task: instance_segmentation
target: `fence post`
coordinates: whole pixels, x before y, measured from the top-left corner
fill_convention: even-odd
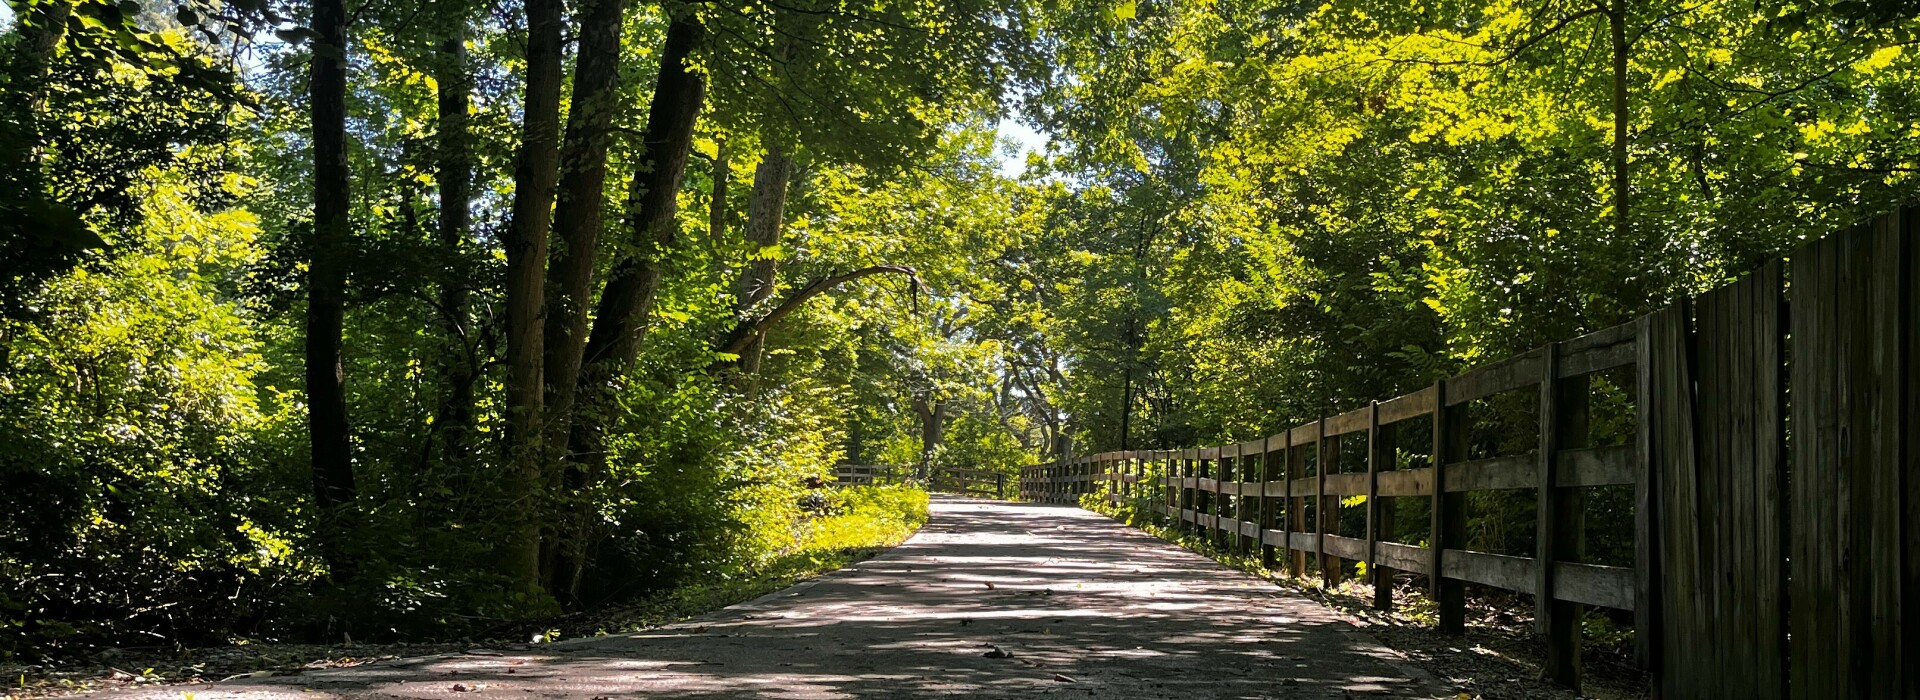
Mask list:
[[[1448,634],[1463,634],[1465,627],[1465,590],[1463,581],[1449,579],[1444,572],[1444,549],[1460,544],[1464,534],[1464,521],[1461,514],[1453,511],[1464,510],[1464,496],[1449,495],[1446,490],[1445,469],[1447,463],[1465,455],[1468,447],[1466,441],[1467,413],[1464,406],[1458,411],[1448,409],[1447,380],[1441,380],[1435,384],[1435,402],[1432,437],[1433,487],[1430,542],[1431,568],[1430,585],[1438,610],[1440,632]]]
[[[1581,605],[1553,597],[1555,562],[1580,562],[1582,555],[1584,502],[1580,488],[1559,488],[1554,469],[1559,451],[1586,446],[1588,427],[1588,379],[1585,375],[1565,380],[1559,379],[1560,342],[1546,347],[1540,387],[1537,508],[1536,523],[1536,628],[1548,638],[1544,672],[1549,680],[1578,691],[1581,679],[1580,654]]]
[[[1655,511],[1657,504],[1654,497],[1657,485],[1654,472],[1652,431],[1654,422],[1651,331],[1654,314],[1640,316],[1635,323],[1635,448],[1637,455],[1635,486],[1635,607],[1634,614],[1636,664],[1655,678],[1659,678],[1658,657],[1660,630],[1659,604],[1655,592],[1658,573],[1655,552],[1655,528],[1659,526]]]
[[[1268,494],[1267,484],[1272,481],[1275,463],[1271,435],[1262,439],[1262,448],[1259,459],[1259,492],[1257,506],[1259,522],[1256,528],[1256,544],[1259,548],[1261,568],[1271,570],[1276,562],[1274,548],[1267,543],[1266,533],[1274,522],[1273,501]]]
[[[1305,576],[1306,550],[1294,547],[1293,533],[1305,533],[1307,524],[1304,492],[1296,489],[1296,481],[1304,478],[1306,459],[1306,443],[1294,444],[1293,439],[1293,430],[1289,430],[1288,474],[1287,479],[1288,510],[1287,547],[1289,558],[1289,574],[1295,578]]]
[[[1379,418],[1379,402],[1375,401],[1369,407],[1367,470],[1367,536],[1366,553],[1369,577],[1374,589],[1374,608],[1388,611],[1393,607],[1392,570],[1380,566],[1377,543],[1385,536],[1392,536],[1391,518],[1392,513],[1379,498],[1379,473],[1386,467],[1390,468],[1395,455],[1392,436],[1393,426],[1381,426]]]
[[[1179,521],[1179,529],[1183,536],[1190,536],[1192,523],[1187,516],[1188,511],[1193,510],[1195,505],[1192,490],[1187,487],[1187,480],[1191,477],[1193,469],[1191,458],[1192,454],[1191,450],[1182,450],[1176,462],[1176,469],[1179,473],[1176,483],[1178,488],[1179,512],[1175,514]]]

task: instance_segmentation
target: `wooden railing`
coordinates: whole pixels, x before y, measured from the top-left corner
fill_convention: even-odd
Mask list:
[[[939,492],[1002,499],[1007,498],[1008,477],[1005,473],[976,469],[952,468],[937,468],[930,474],[928,490]]]
[[[1637,445],[1585,447],[1588,374],[1636,364],[1637,324],[1627,324],[1494,363],[1409,394],[1299,426],[1259,440],[1190,450],[1107,452],[1038,468],[1023,480],[1025,499],[1068,504],[1108,483],[1108,499],[1118,502],[1138,494],[1147,462],[1160,463],[1164,480],[1156,483],[1158,508],[1183,530],[1198,531],[1222,547],[1260,548],[1263,560],[1297,577],[1306,573],[1309,556],[1328,583],[1339,583],[1349,562],[1365,561],[1375,584],[1376,605],[1390,607],[1394,570],[1428,575],[1443,631],[1460,632],[1465,626],[1465,582],[1529,594],[1549,590],[1536,607],[1537,625],[1553,639],[1577,640],[1579,616],[1567,603],[1635,610],[1642,604],[1633,568],[1591,565],[1578,560],[1582,520],[1568,503],[1577,488],[1636,483],[1642,462]],[[1577,516],[1540,518],[1533,558],[1466,550],[1465,492],[1501,489],[1535,489],[1540,512]],[[1522,388],[1536,390],[1544,427],[1534,453],[1467,460],[1467,402]],[[1384,506],[1386,498],[1426,498],[1432,501],[1428,541],[1441,547],[1422,546],[1390,541],[1392,509]],[[1431,422],[1430,467],[1398,469],[1397,428],[1413,421]],[[1337,499],[1366,495],[1366,525],[1361,538],[1339,535]],[[1366,435],[1366,462],[1353,471],[1342,468],[1338,440],[1355,433]],[[1559,663],[1574,664],[1578,643],[1563,643],[1554,650]]]
[[[836,485],[866,485],[900,483],[906,480],[908,473],[907,467],[892,465],[859,465],[843,464],[835,467],[834,475]]]
[[[1467,583],[1535,595],[1536,629],[1546,637],[1548,678],[1578,687],[1581,604],[1632,611],[1639,657],[1666,698],[1912,697],[1920,687],[1920,546],[1920,240],[1914,211],[1905,211],[1803,246],[1791,256],[1792,296],[1787,300],[1783,261],[1773,261],[1742,280],[1627,323],[1490,364],[1417,391],[1251,441],[1199,449],[1107,452],[1031,468],[1022,472],[1020,498],[1049,503],[1077,503],[1085,493],[1147,504],[1167,522],[1221,546],[1251,551],[1294,576],[1305,575],[1309,556],[1330,582],[1343,577],[1347,562],[1367,562],[1378,606],[1392,605],[1392,571],[1424,574],[1444,632],[1463,631]],[[1466,492],[1530,488],[1536,502],[1535,549],[1529,558],[1468,550]],[[1591,487],[1633,485],[1634,567],[1601,566],[1582,561],[1583,495]],[[1469,459],[1469,403],[1522,389],[1534,393],[1538,421],[1533,451]],[[1621,387],[1632,399],[1634,434],[1625,444],[1589,445],[1590,378],[1600,372],[1631,374]],[[1392,541],[1390,498],[1427,498],[1431,507],[1423,545]],[[1425,467],[1401,469],[1396,434],[1415,421],[1432,425]],[[1336,499],[1366,495],[1363,536],[1340,536]],[[1339,463],[1341,437],[1362,434],[1366,438],[1365,463],[1349,470]]]
[[[988,470],[947,467],[936,467],[927,474],[926,488],[931,491],[1003,499],[1008,495],[1009,479],[1007,474]],[[863,485],[904,483],[912,478],[912,468],[898,465],[857,465],[844,464],[834,467],[835,485]]]

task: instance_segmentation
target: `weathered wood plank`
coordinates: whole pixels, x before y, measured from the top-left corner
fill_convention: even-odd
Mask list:
[[[1369,426],[1368,430],[1366,524],[1365,530],[1366,548],[1364,559],[1375,595],[1374,605],[1376,609],[1387,610],[1392,609],[1392,571],[1383,566],[1378,556],[1378,542],[1392,535],[1391,510],[1384,508],[1379,492],[1379,475],[1394,467],[1393,426],[1381,426],[1378,401],[1369,406]]]
[[[1369,409],[1363,408],[1330,417],[1326,420],[1326,437],[1330,438],[1362,431],[1368,429]]]
[[[1556,455],[1555,462],[1554,484],[1558,487],[1587,487],[1631,484],[1636,482],[1637,445],[1623,445],[1573,449],[1564,449]]]
[[[1793,254],[1792,344],[1794,456],[1791,486],[1791,672],[1793,697],[1888,697],[1920,687],[1913,661],[1920,653],[1920,636],[1911,631],[1920,621],[1920,579],[1913,576],[1910,497],[1915,466],[1913,424],[1915,294],[1912,209],[1808,245]]]
[[[1426,574],[1430,571],[1431,554],[1427,548],[1385,541],[1376,542],[1376,554],[1381,564],[1394,569]]]
[[[1538,484],[1533,454],[1497,457],[1445,465],[1445,489],[1450,493],[1487,490],[1535,488]]]
[[[1328,533],[1323,535],[1325,552],[1341,559],[1362,560],[1366,555],[1367,542],[1363,539],[1347,537]]]
[[[1392,424],[1426,415],[1433,411],[1435,404],[1435,395],[1432,385],[1421,390],[1380,403],[1380,423],[1385,424]]]
[[[1315,471],[1318,479],[1314,509],[1316,524],[1315,529],[1319,536],[1316,548],[1318,565],[1324,582],[1330,586],[1338,586],[1344,580],[1344,565],[1340,557],[1334,555],[1326,548],[1326,537],[1330,534],[1336,535],[1339,522],[1339,499],[1330,497],[1327,487],[1327,479],[1339,472],[1340,449],[1337,436],[1329,436],[1326,429],[1326,421],[1324,417],[1320,422],[1316,451],[1317,463]]]
[[[1628,567],[1615,567],[1558,561],[1554,566],[1552,590],[1555,599],[1624,610],[1634,610],[1636,606],[1634,591],[1635,585],[1635,569]]]
[[[1637,324],[1630,322],[1597,331],[1560,343],[1556,376],[1563,378],[1577,376],[1635,363],[1637,356],[1636,344]]]
[[[1325,489],[1324,494],[1328,496],[1348,496],[1363,495],[1367,494],[1368,475],[1363,472],[1352,472],[1350,473],[1327,474],[1324,479]]]
[[[1459,635],[1465,632],[1465,587],[1459,581],[1443,575],[1450,547],[1464,547],[1467,539],[1466,502],[1464,493],[1447,493],[1446,463],[1465,461],[1469,446],[1469,423],[1467,410],[1450,408],[1453,390],[1450,381],[1443,380],[1436,385],[1437,407],[1433,414],[1432,447],[1434,494],[1431,498],[1430,581],[1436,606],[1439,630],[1446,634]]]
[[[1561,344],[1549,344],[1542,363],[1542,377],[1539,383],[1536,510],[1535,590],[1544,593],[1536,596],[1536,628],[1547,638],[1543,675],[1553,683],[1579,691],[1582,678],[1580,656],[1582,611],[1578,603],[1554,599],[1558,563],[1579,563],[1583,557],[1583,492],[1579,489],[1561,489],[1556,481],[1558,456],[1563,447],[1584,447],[1587,436],[1587,376],[1560,378]]]
[[[1657,564],[1655,540],[1659,522],[1655,515],[1658,504],[1654,496],[1657,485],[1653,468],[1653,442],[1651,437],[1657,420],[1653,405],[1652,360],[1654,353],[1651,336],[1652,316],[1643,315],[1636,322],[1636,374],[1634,382],[1635,434],[1633,446],[1637,453],[1635,496],[1635,618],[1635,659],[1639,668],[1657,678],[1661,621],[1656,600]]]
[[[1692,632],[1695,640],[1729,634],[1750,643],[1718,646],[1714,653],[1720,669],[1734,678],[1712,687],[1718,692],[1758,698],[1783,698],[1787,691],[1784,651],[1785,571],[1780,539],[1782,526],[1778,484],[1783,475],[1782,346],[1784,335],[1779,315],[1781,282],[1778,264],[1768,264],[1741,281],[1704,294],[1698,299],[1695,338],[1697,439],[1696,486],[1701,557],[1692,564],[1699,568],[1701,614],[1714,629]]]
[[[1472,582],[1522,593],[1533,594],[1535,585],[1534,560],[1526,557],[1517,557],[1449,548],[1445,550],[1442,560],[1443,578]]]
[[[1529,352],[1485,365],[1448,380],[1445,401],[1447,406],[1454,406],[1502,392],[1528,387],[1538,382],[1540,375],[1540,365],[1544,353],[1544,349],[1537,349]]]
[[[1418,468],[1383,472],[1379,474],[1379,495],[1387,497],[1412,497],[1432,495],[1433,470],[1429,468]]]

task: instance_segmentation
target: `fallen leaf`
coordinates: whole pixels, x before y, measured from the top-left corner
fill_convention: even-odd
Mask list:
[[[1053,675],[1053,680],[1060,682],[1073,683],[1077,683],[1077,680],[1071,677],[1057,673]]]

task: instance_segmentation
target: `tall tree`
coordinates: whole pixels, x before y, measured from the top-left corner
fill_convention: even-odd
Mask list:
[[[556,246],[549,271],[553,293],[547,302],[545,358],[546,400],[546,448],[552,476],[559,477],[562,493],[576,492],[585,482],[581,468],[566,453],[578,386],[577,380],[588,332],[587,306],[591,301],[599,241],[604,220],[604,193],[611,128],[620,106],[618,87],[625,0],[587,0],[579,10],[580,33],[572,95],[561,158],[561,172],[555,224]],[[584,561],[579,538],[562,535],[547,546],[547,590],[569,599],[577,590],[576,582]],[[564,504],[560,512],[575,514],[558,531],[564,533],[580,529],[590,504]]]
[[[765,153],[756,171],[753,186],[749,196],[748,217],[744,235],[749,255],[748,265],[734,284],[735,312],[744,321],[761,312],[757,308],[773,295],[777,288],[782,235],[789,184],[792,177],[793,159],[784,146],[773,138],[763,138]],[[742,353],[738,365],[741,372],[748,376],[758,373],[764,348],[764,333],[755,333]]]
[[[313,227],[307,286],[305,359],[309,417],[308,423],[315,504],[320,515],[322,541],[333,543],[325,553],[336,570],[351,576],[352,566],[339,543],[356,493],[343,361],[343,321],[350,229],[350,180],[347,147],[347,14],[343,0],[316,0],[312,12],[314,39],[310,73],[310,113],[313,156]]]
[[[624,226],[636,251],[617,261],[603,290],[583,356],[572,423],[570,451],[588,466],[589,479],[604,466],[602,431],[608,418],[611,383],[630,365],[637,354],[670,259],[678,245],[677,199],[692,143],[695,123],[705,99],[705,77],[692,66],[692,54],[705,38],[704,27],[690,9],[676,7],[665,36],[658,76],[628,199],[628,216]]]
[[[508,480],[519,500],[512,509],[513,528],[510,541],[502,549],[502,569],[522,590],[533,591],[540,585],[541,539],[548,492],[543,442],[544,394],[544,333],[543,320],[548,243],[559,171],[560,101],[562,91],[563,3],[559,0],[525,0],[528,33],[525,94],[521,141],[514,177],[515,187],[511,225],[505,242],[507,262],[506,301],[507,418],[509,453]]]
[[[438,306],[456,350],[440,358],[444,397],[436,425],[441,432],[443,455],[452,460],[465,457],[473,421],[474,386],[478,378],[474,360],[468,293],[470,276],[464,265],[470,238],[473,173],[473,147],[469,113],[472,108],[472,82],[467,46],[467,24],[462,13],[461,21],[451,23],[439,44],[436,68],[437,144],[436,178],[439,188],[438,238],[450,269],[441,278]]]

